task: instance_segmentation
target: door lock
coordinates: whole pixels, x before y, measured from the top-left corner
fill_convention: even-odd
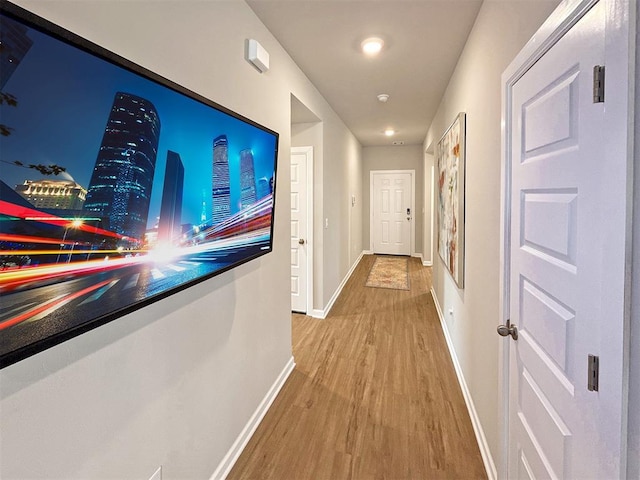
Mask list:
[[[514,340],[518,340],[518,330],[516,325],[511,324],[510,320],[507,320],[506,325],[499,325],[497,328],[497,333],[501,336],[505,337],[510,335]]]
[[[298,241],[299,244],[301,245],[305,244],[305,240],[301,238]]]

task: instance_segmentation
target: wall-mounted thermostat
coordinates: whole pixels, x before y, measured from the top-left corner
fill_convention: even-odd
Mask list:
[[[251,63],[262,73],[263,73],[269,70],[269,54],[264,47],[260,44],[254,39],[248,39],[247,46],[246,59]]]

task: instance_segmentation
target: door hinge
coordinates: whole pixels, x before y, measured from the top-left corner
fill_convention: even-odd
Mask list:
[[[600,103],[604,102],[605,88],[605,66],[595,65],[593,73],[593,103]]]
[[[599,375],[599,357],[591,354],[588,354],[588,381],[587,386],[589,391],[598,391]]]

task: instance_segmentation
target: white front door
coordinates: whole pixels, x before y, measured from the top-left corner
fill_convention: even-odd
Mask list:
[[[374,253],[401,255],[411,255],[411,237],[413,216],[412,205],[413,201],[412,186],[413,181],[411,172],[372,172],[372,204],[371,227],[372,249]]]
[[[603,122],[606,104],[593,102],[593,73],[595,65],[605,65],[605,5],[602,1],[597,4],[516,82],[512,87],[511,123],[506,132],[511,144],[510,243],[510,263],[508,294],[510,320],[518,329],[517,341],[507,337],[509,344],[509,478],[608,479],[619,478],[622,454],[622,337],[614,332],[623,330],[624,292],[609,297],[603,284],[610,278],[624,278],[624,252],[608,249],[610,236],[623,235],[625,224],[625,197],[623,188],[610,190],[606,187],[611,169],[625,169],[625,165],[615,165],[603,147]],[[597,391],[588,389],[589,355],[599,356],[599,387]]]
[[[310,209],[308,202],[310,202],[307,181],[307,168],[311,165],[312,157],[312,147],[293,147],[291,151],[291,295],[292,311],[307,313],[309,296],[309,282],[308,275],[309,271],[308,258],[310,247],[310,236],[307,230],[312,220],[308,218]]]

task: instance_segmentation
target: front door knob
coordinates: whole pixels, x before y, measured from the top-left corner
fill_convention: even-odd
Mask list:
[[[305,240],[301,238],[298,240],[298,242],[301,246],[302,245],[305,243]]]

